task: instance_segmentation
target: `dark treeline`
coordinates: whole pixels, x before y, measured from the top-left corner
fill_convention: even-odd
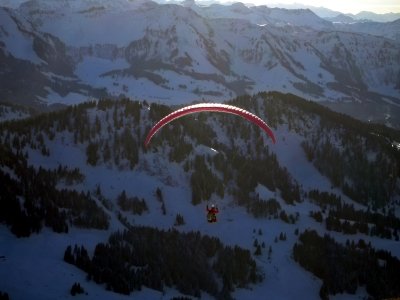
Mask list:
[[[208,155],[196,155],[193,160],[189,160],[185,165],[185,170],[193,170],[191,181],[193,199],[193,203],[198,203],[202,200],[208,200],[213,193],[223,198],[227,186],[231,187],[231,193],[234,194],[238,204],[244,206],[248,207],[252,205],[251,195],[254,191],[258,184],[262,184],[272,191],[279,190],[282,197],[287,203],[292,204],[300,201],[300,187],[287,170],[279,165],[275,154],[268,151],[268,146],[264,145],[259,141],[249,148],[247,147],[253,143],[249,141],[250,136],[254,135],[256,131],[250,124],[240,124],[244,122],[239,118],[233,118],[225,120],[226,116],[215,116],[214,118],[223,122],[228,135],[234,137],[244,135],[236,141],[232,141],[233,145],[237,142],[238,146],[234,145],[230,147],[220,143],[216,139],[212,145],[218,150],[218,154]],[[242,142],[246,147],[239,146]],[[212,169],[217,171],[213,174]]]
[[[391,239],[394,238],[397,242],[399,239],[399,233],[397,229],[392,229],[387,225],[391,223],[383,217],[383,223],[374,224],[370,225],[364,221],[350,221],[346,219],[341,219],[337,217],[330,213],[326,219],[325,222],[327,230],[332,231],[342,232],[345,234],[352,234],[361,233],[372,236],[377,236],[381,238]]]
[[[25,237],[31,234],[40,232],[43,226],[51,227],[55,232],[67,232],[70,224],[82,227],[108,229],[108,217],[96,204],[89,194],[67,189],[58,189],[57,184],[62,180],[68,183],[79,182],[84,178],[78,169],[72,170],[60,166],[54,170],[47,170],[40,167],[36,169],[28,164],[26,158],[19,153],[15,154],[6,145],[0,145],[0,221],[9,225],[12,232],[19,237]],[[7,168],[14,173],[6,172]]]
[[[275,155],[271,154],[267,157],[262,159],[253,159],[239,153],[235,153],[236,150],[222,152],[212,158],[208,155],[196,155],[192,161],[187,161],[186,170],[193,170],[191,177],[192,197],[192,201],[195,205],[203,200],[209,200],[213,192],[220,197],[224,196],[227,186],[231,186],[231,192],[234,194],[238,204],[250,208],[253,204],[251,195],[259,183],[267,187],[272,191],[280,190],[282,198],[288,203],[293,204],[300,201],[300,187],[293,179],[287,170],[281,167],[278,163]],[[211,172],[213,166],[219,174]],[[222,145],[220,148],[225,149]]]
[[[342,206],[342,202],[341,197],[335,194],[327,192],[319,192],[321,191],[314,189],[316,190],[310,190],[308,193],[308,197],[313,201],[316,203],[324,210],[328,208],[338,208]]]
[[[120,208],[124,211],[129,211],[133,213],[134,214],[141,215],[143,212],[148,211],[148,207],[145,200],[143,198],[141,199],[135,196],[136,197],[128,197],[124,189],[119,196],[117,198],[117,202]]]
[[[365,211],[360,209],[359,210],[355,209],[353,205],[344,203],[344,204],[340,206],[335,209],[329,211],[329,215],[333,217],[355,221],[360,222],[364,222],[374,224],[380,227],[387,227],[395,229],[400,231],[400,219],[396,217],[393,211],[389,211],[387,215],[382,214],[377,212],[372,212],[369,210]]]
[[[344,204],[335,209],[329,210],[329,214],[326,220],[326,227],[328,230],[332,230],[349,234],[354,234],[358,232],[371,235],[372,236],[378,236],[382,238],[392,239],[393,237],[399,241],[400,219],[396,217],[391,210],[386,216],[376,212],[357,210],[352,205]]]
[[[226,161],[225,165],[231,167],[230,171],[233,175],[237,188],[235,192],[238,199],[239,204],[246,204],[250,195],[258,184],[266,186],[269,190],[274,192],[279,190],[283,199],[286,203],[291,204],[301,201],[300,192],[300,186],[292,177],[288,170],[280,165],[275,154],[268,149],[273,147],[271,140],[265,136],[263,132],[253,124],[244,121],[240,118],[233,118],[229,116],[222,115],[218,117],[219,122],[226,131],[226,136],[231,137],[230,144],[230,148],[225,150]],[[265,113],[263,107],[266,99],[261,99],[244,96],[228,103],[248,110],[260,116],[264,119],[273,127],[270,121],[270,115]],[[220,162],[216,166],[223,166],[224,164]],[[223,145],[219,146],[224,149]]]
[[[344,246],[338,243],[328,235],[321,237],[314,231],[306,231],[299,235],[299,243],[296,243],[293,248],[293,257],[300,265],[311,272],[316,276],[320,278],[323,282],[320,292],[321,299],[328,299],[330,295],[334,295],[338,293],[347,293],[354,294],[359,286],[365,286],[368,293],[374,299],[383,299],[397,297],[400,293],[400,260],[387,251],[373,249],[369,243],[368,245],[361,239],[357,244],[348,242]]]
[[[181,233],[175,230],[164,231],[148,227],[132,227],[129,231],[113,233],[110,237],[108,243],[100,243],[96,246],[92,259],[88,255],[87,250],[82,246],[67,247],[64,257],[65,262],[73,264],[87,272],[88,278],[99,284],[105,284],[107,289],[124,294],[129,294],[135,290],[139,290],[144,286],[161,291],[166,287],[174,287],[184,294],[200,298],[202,290],[220,299],[231,299],[230,293],[234,291],[236,287],[245,287],[252,283],[257,283],[263,278],[251,256],[250,251],[235,247],[224,246],[217,238],[202,235],[198,232]]]
[[[325,192],[320,192],[317,190],[313,190],[308,193],[309,197],[321,207],[324,212],[327,211],[328,215],[325,220],[325,223],[327,230],[332,231],[342,232],[346,234],[351,234],[362,233],[373,236],[377,236],[390,239],[394,237],[394,238],[399,241],[400,219],[396,217],[393,210],[391,208],[385,215],[381,213],[372,211],[369,209],[365,210],[359,209],[355,209],[354,205],[343,203],[340,197],[334,194]],[[312,212],[311,216],[319,222],[323,222],[323,214],[319,211],[317,212]]]
[[[271,198],[267,200],[260,199],[259,197],[255,197],[255,199],[253,199],[249,202],[249,206],[248,208],[254,217],[259,218],[265,217],[269,217],[278,218],[279,214],[280,211],[281,213],[281,206],[277,200],[273,198]]]
[[[370,128],[371,132],[366,133],[367,127],[359,131],[354,130],[355,125],[351,127],[340,126],[338,122],[334,124],[333,123],[321,122],[325,126],[320,128],[315,132],[306,140],[302,144],[304,150],[309,160],[313,162],[320,172],[330,178],[333,186],[340,187],[346,195],[356,201],[365,205],[372,205],[373,208],[378,208],[384,206],[389,203],[395,192],[396,181],[399,175],[399,169],[400,153],[390,145],[392,140],[374,134],[374,128]],[[360,124],[358,128],[362,128]]]
[[[86,148],[87,164],[96,165],[103,163],[112,163],[118,166],[132,169],[138,163],[138,159],[141,136],[139,127],[141,103],[124,99],[119,101],[107,100],[94,101],[68,107],[60,111],[43,114],[32,118],[11,122],[0,123],[0,131],[2,135],[2,143],[10,146],[16,152],[25,152],[27,147],[36,150],[40,150],[42,154],[48,156],[52,153],[45,142],[54,140],[55,136],[62,133],[63,139],[69,139],[68,134],[75,144],[84,144]],[[90,114],[90,110],[95,110],[94,114]]]
[[[0,101],[0,116],[7,113],[11,112],[15,114],[19,114],[21,116],[31,116],[35,115],[39,113],[38,110],[32,107],[28,107],[18,104],[10,102],[2,101]]]
[[[350,222],[347,220],[342,220],[338,218],[329,215],[325,221],[327,230],[332,231],[341,232],[345,234],[352,234],[363,233],[368,235],[377,236],[383,238],[392,239],[392,231],[385,227],[377,227],[375,224],[371,229],[367,223],[361,222]],[[398,240],[397,232],[394,232],[395,238]]]
[[[265,113],[267,122],[273,127],[286,126],[304,137],[303,148],[309,160],[315,164],[321,173],[329,177],[333,185],[341,187],[346,194],[356,201],[378,207],[385,205],[395,193],[395,181],[399,174],[398,169],[400,158],[400,153],[391,147],[391,139],[400,137],[400,133],[391,129],[384,131],[385,127],[378,125],[365,124],[341,114],[336,113],[318,104],[303,100],[293,95],[284,95],[273,93],[264,93],[257,96],[262,99],[260,104],[246,97],[236,99],[233,103],[256,112]],[[349,185],[343,178],[351,178],[353,184]],[[368,152],[377,154],[371,156]],[[380,180],[385,177],[389,180]]]
[[[365,205],[371,204],[374,208],[381,207],[388,203],[394,191],[398,174],[396,168],[397,160],[380,152],[376,156],[375,160],[371,160],[368,156],[368,151],[362,143],[363,138],[359,136],[359,140],[347,142],[347,140],[341,140],[342,147],[347,149],[341,150],[330,140],[325,137],[319,136],[315,136],[312,141],[307,141],[303,143],[303,147],[307,152],[312,147],[313,149],[312,160],[320,172],[330,178],[333,185],[341,188],[345,194],[354,200]],[[368,150],[372,152],[377,150]]]
[[[400,131],[378,124],[365,123],[345,115],[333,111],[312,101],[306,101],[294,95],[273,92],[269,93],[261,93],[253,97],[247,96],[237,98],[230,103],[260,114],[273,129],[279,126],[287,126],[290,131],[295,131],[304,137],[302,145],[307,158],[315,165],[320,172],[331,180],[333,186],[340,187],[347,196],[360,203],[377,208],[385,206],[397,195],[396,188],[396,182],[400,173],[400,151],[392,146],[392,142],[400,140]]]
[[[204,200],[209,200],[212,194],[215,193],[222,198],[224,195],[224,186],[221,180],[216,176],[215,176],[211,170],[211,161],[206,161],[205,156],[196,155],[190,169],[193,170],[190,181],[192,190],[192,203],[197,204]]]
[[[263,159],[248,159],[232,160],[232,167],[238,170],[236,181],[237,187],[236,194],[238,198],[238,203],[241,204],[248,205],[249,195],[254,192],[257,185],[261,184],[267,187],[270,191],[274,192],[278,190],[280,191],[280,195],[287,204],[293,204],[301,201],[300,192],[300,188],[298,184],[286,169],[281,167],[278,162],[275,155],[272,155]]]

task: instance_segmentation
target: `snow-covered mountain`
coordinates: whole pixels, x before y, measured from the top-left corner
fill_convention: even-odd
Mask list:
[[[214,4],[210,6],[197,6],[193,0],[191,5],[184,5],[190,7],[204,17],[214,19],[222,18],[241,19],[248,21],[254,24],[263,25],[264,24],[279,26],[289,26],[293,25],[303,27],[307,27],[319,30],[330,30],[333,28],[331,23],[322,19],[308,9],[298,9],[292,10],[280,8],[270,8],[266,6],[247,6],[244,4],[239,2],[231,5],[230,6],[218,4]]]
[[[398,126],[400,115],[398,111],[400,78],[398,23],[381,24],[379,28],[366,24],[356,25],[362,27],[337,27],[307,9],[291,10],[263,6],[248,7],[241,4],[201,6],[190,0],[179,4],[159,4],[155,2],[118,0],[64,1],[33,0],[22,3],[18,8],[0,8],[0,47],[1,79],[0,98],[5,101],[39,106],[79,103],[89,98],[116,97],[125,96],[163,103],[175,104],[202,99],[221,101],[240,95],[274,90],[293,93],[308,99],[337,105],[340,110],[363,119],[368,119]]]
[[[394,13],[378,14],[371,12],[365,11],[363,11],[356,14],[357,15],[352,15],[350,16],[354,16],[355,19],[360,20],[367,20],[377,22],[391,22],[400,19],[400,13]]]
[[[147,149],[141,146],[150,126],[172,109],[168,106],[123,100],[94,101],[24,120],[2,123],[0,127],[0,293],[6,293],[12,299],[68,299],[83,286],[85,299],[183,299],[226,299],[263,299],[267,294],[270,299],[357,299],[361,297],[388,298],[399,292],[399,237],[400,223],[399,154],[394,146],[400,139],[399,132],[384,126],[362,123],[290,94],[262,93],[256,96],[237,98],[229,103],[252,111],[268,122],[277,138],[276,145],[255,126],[236,116],[209,113],[183,118],[159,131]],[[220,210],[218,223],[207,224],[205,209],[207,203],[217,204]]]
[[[350,32],[370,34],[378,36],[383,36],[395,40],[400,41],[400,35],[399,30],[400,22],[400,18],[394,21],[384,23],[380,22],[365,21],[359,22],[344,21],[343,18],[341,21],[337,20],[333,23],[338,30],[344,30],[342,31]]]
[[[332,10],[324,7],[307,5],[299,3],[286,4],[284,3],[278,3],[274,4],[270,4],[271,7],[274,7],[290,9],[308,9],[312,11],[317,15],[322,18],[329,20],[343,14],[343,12]],[[362,11],[356,14],[347,13],[346,16],[350,17],[354,22],[361,21],[384,22],[391,22],[396,20],[400,18],[400,13],[387,13],[379,14],[371,12],[366,11]]]

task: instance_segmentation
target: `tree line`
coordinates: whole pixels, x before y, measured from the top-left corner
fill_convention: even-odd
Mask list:
[[[346,195],[358,202],[376,208],[383,207],[392,201],[398,193],[396,189],[396,183],[400,173],[400,152],[392,145],[393,141],[400,141],[400,131],[380,124],[365,123],[340,113],[335,112],[313,101],[308,101],[291,94],[283,94],[276,92],[271,92],[248,96],[244,96],[234,99],[230,103],[260,114],[272,128],[283,126],[303,137],[302,147],[307,158],[316,166],[320,173],[328,177],[334,186],[341,188]]]
[[[352,234],[361,233],[373,236],[377,236],[383,238],[399,240],[400,219],[396,217],[393,209],[389,209],[385,215],[376,211],[372,211],[368,208],[367,210],[355,209],[353,204],[347,204],[342,201],[340,197],[334,194],[325,192],[321,192],[317,190],[313,190],[308,193],[309,198],[321,207],[323,212],[328,213],[325,219],[321,211],[313,212],[310,213],[315,220],[321,223],[325,220],[326,229],[332,231],[342,232],[346,234]]]
[[[147,227],[132,227],[127,231],[112,233],[107,243],[99,243],[95,248],[92,259],[83,245],[68,246],[64,254],[64,261],[73,264],[87,273],[87,278],[99,284],[104,284],[107,289],[124,294],[129,294],[145,286],[162,292],[167,287],[175,287],[183,294],[201,298],[201,292],[206,292],[218,299],[231,299],[231,293],[238,287],[246,287],[250,284],[260,282],[263,278],[263,274],[259,270],[249,251],[236,246],[225,246],[216,238],[195,232],[181,233],[175,230],[163,230]]]
[[[128,197],[124,189],[118,196],[117,198],[117,202],[122,211],[129,211],[134,214],[140,215],[145,212],[149,210],[146,202],[144,198],[140,199],[137,197]]]
[[[340,293],[345,293],[355,294],[358,287],[365,286],[368,293],[373,299],[383,299],[397,297],[400,293],[400,260],[388,251],[384,250],[377,250],[360,239],[358,243],[348,242],[344,245],[337,243],[330,235],[319,236],[315,230],[307,230],[299,235],[299,242],[294,244],[293,251],[293,258],[297,262],[304,268],[312,273],[323,281],[320,291],[320,295],[321,299],[329,299],[329,295],[334,295]]]
[[[72,224],[80,227],[106,229],[109,224],[108,217],[95,201],[89,193],[78,192],[70,189],[58,189],[57,184],[62,180],[68,182],[79,182],[83,179],[83,175],[77,169],[71,170],[61,166],[54,170],[48,170],[41,167],[37,169],[29,165],[25,157],[20,153],[14,154],[6,145],[0,145],[0,190],[0,221],[6,223],[14,234],[20,237],[26,237],[33,233],[39,233],[44,226],[52,228],[55,232],[66,233]],[[12,174],[6,169],[13,170]]]

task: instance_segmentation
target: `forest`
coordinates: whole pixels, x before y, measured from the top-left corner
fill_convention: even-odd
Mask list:
[[[372,236],[377,236],[381,238],[392,239],[399,241],[400,219],[396,217],[393,208],[390,209],[383,214],[372,210],[368,208],[367,210],[355,209],[353,204],[347,204],[342,202],[341,198],[333,194],[316,190],[312,190],[308,194],[311,200],[318,204],[322,209],[322,211],[314,212],[314,210],[311,214],[314,219],[321,223],[325,220],[326,229],[329,231],[343,232],[345,234],[352,234],[361,233]]]
[[[299,235],[299,242],[294,245],[293,250],[293,256],[294,260],[307,270],[311,272],[323,281],[320,291],[320,295],[321,299],[329,299],[329,294],[333,295],[346,292],[351,294],[355,293],[358,287],[365,286],[368,293],[374,299],[388,299],[400,295],[400,260],[387,251],[374,249],[371,245],[360,239],[358,243],[351,242],[347,241],[346,245],[338,244],[330,235],[319,236],[315,230],[307,230]]]
[[[83,181],[83,176],[78,169],[69,170],[67,166],[60,166],[55,170],[37,169],[28,165],[26,158],[20,153],[14,154],[6,145],[0,145],[0,152],[0,191],[0,221],[8,225],[13,233],[19,237],[27,237],[33,233],[39,233],[44,226],[52,228],[56,232],[67,233],[69,226],[74,225],[78,227],[89,228],[107,229],[109,225],[108,217],[96,203],[90,193],[79,192],[73,189],[61,189],[56,186],[61,180],[70,183]],[[15,176],[10,176],[4,167],[13,170]]]
[[[162,291],[167,287],[175,287],[183,294],[201,298],[202,290],[218,299],[232,299],[231,294],[236,287],[243,288],[263,280],[263,274],[258,271],[257,266],[249,251],[236,246],[234,247],[224,246],[219,239],[195,232],[181,233],[174,229],[166,231],[148,227],[132,227],[127,231],[113,233],[109,238],[108,243],[98,243],[91,259],[84,246],[72,245],[67,247],[64,254],[64,261],[75,265],[87,273],[87,278],[99,284],[105,284],[106,288],[119,293],[126,294],[139,290],[144,286],[157,290]]]

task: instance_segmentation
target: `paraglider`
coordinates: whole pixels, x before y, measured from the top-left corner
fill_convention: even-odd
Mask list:
[[[144,144],[146,148],[150,142],[152,138],[162,127],[171,122],[181,117],[185,116],[189,114],[200,112],[219,112],[228,113],[240,116],[249,121],[255,124],[263,130],[271,139],[274,144],[275,142],[275,137],[271,129],[262,119],[250,112],[246,110],[239,108],[235,106],[217,103],[202,103],[200,104],[190,105],[177,110],[169,114],[156,123],[151,129],[148,134],[146,138]],[[207,222],[212,223],[217,222],[217,216],[216,216],[219,212],[218,207],[212,205],[210,209],[207,204],[206,210],[207,212]]]
[[[217,222],[217,218],[216,214],[220,213],[219,212],[218,207],[213,204],[212,204],[210,209],[208,206],[208,204],[206,208],[207,214],[207,220],[210,224],[211,223]]]
[[[271,129],[262,119],[250,112],[235,106],[217,103],[202,103],[200,104],[190,105],[177,110],[169,114],[156,123],[152,129],[149,132],[145,140],[144,145],[147,147],[150,142],[152,138],[156,133],[159,130],[164,126],[172,121],[184,116],[190,114],[198,112],[219,112],[228,113],[240,116],[253,123],[260,127],[272,140],[275,144],[275,137]]]

